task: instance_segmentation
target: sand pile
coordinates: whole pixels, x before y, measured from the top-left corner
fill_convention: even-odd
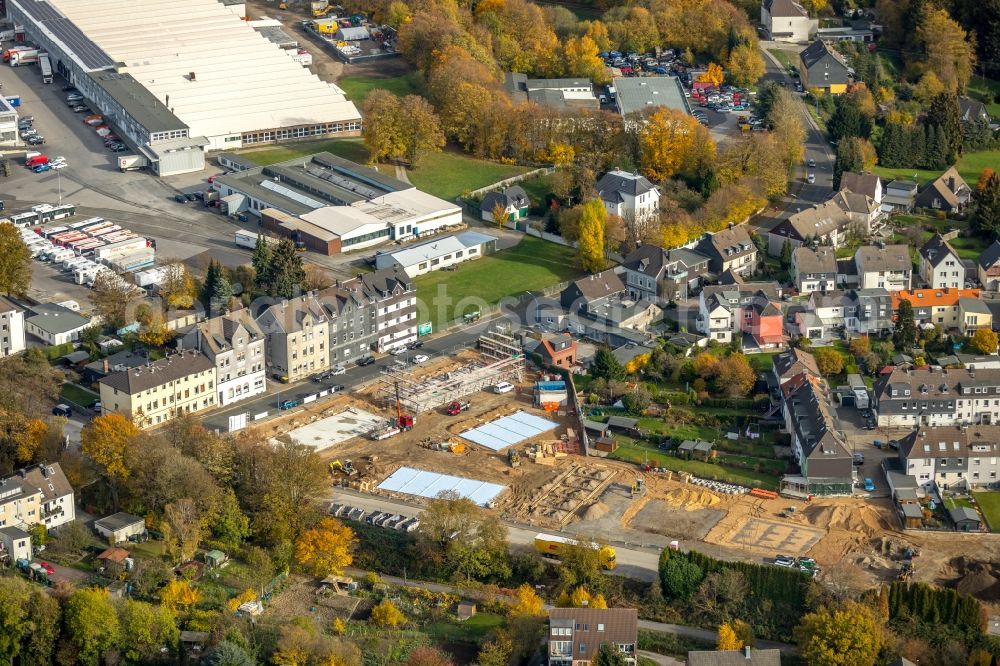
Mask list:
[[[609,508],[602,502],[598,501],[590,505],[583,513],[583,520],[597,520],[608,514]]]
[[[677,488],[663,495],[661,499],[667,503],[691,511],[713,507],[721,503],[720,497],[706,490],[689,488]]]
[[[963,557],[956,557],[949,561],[941,573],[941,583],[953,587],[960,592],[972,595],[982,600],[990,602],[1000,600],[1000,564],[978,561]]]
[[[810,525],[831,530],[844,530],[869,536],[875,536],[884,532],[890,527],[876,510],[867,506],[849,506],[841,505],[812,505],[805,508],[802,513]]]

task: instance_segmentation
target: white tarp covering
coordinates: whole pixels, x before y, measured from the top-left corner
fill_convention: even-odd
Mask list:
[[[479,427],[460,433],[462,438],[491,449],[497,451],[531,438],[557,427],[558,423],[531,414],[523,411],[519,411]]]
[[[505,490],[505,486],[482,481],[458,477],[406,467],[402,467],[387,478],[377,487],[382,490],[402,493],[429,498],[435,498],[445,491],[453,491],[477,504],[485,506]]]

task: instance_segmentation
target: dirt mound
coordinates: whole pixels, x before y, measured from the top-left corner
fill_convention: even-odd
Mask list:
[[[994,602],[1000,599],[1000,564],[992,562],[985,562],[977,561],[963,557],[957,557],[951,559],[941,572],[942,584],[953,587],[960,592],[969,594],[985,601]]]
[[[876,510],[867,506],[849,506],[841,504],[833,505],[809,505],[802,512],[809,524],[816,527],[826,528],[830,530],[842,530],[874,536],[882,533],[890,527]]]
[[[583,520],[597,520],[608,514],[609,508],[602,502],[598,501],[590,505],[583,513]]]
[[[704,489],[678,488],[663,495],[660,499],[671,505],[680,507],[690,511],[713,507],[721,503],[720,497]]]

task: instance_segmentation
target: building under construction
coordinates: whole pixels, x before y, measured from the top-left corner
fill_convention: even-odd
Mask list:
[[[389,367],[383,376],[379,394],[386,404],[395,404],[398,396],[401,411],[414,415],[440,407],[460,398],[505,381],[515,383],[522,380],[525,367],[524,353],[521,344],[512,334],[510,323],[497,323],[480,336],[476,345],[481,356],[477,361],[454,370],[430,377],[415,379],[409,369],[401,367]]]

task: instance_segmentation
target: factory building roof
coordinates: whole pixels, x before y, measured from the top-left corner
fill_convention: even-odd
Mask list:
[[[322,81],[215,0],[146,0],[140,3],[125,3],[118,0],[51,0],[50,4],[72,21],[83,35],[116,62],[123,62],[129,73],[189,126],[192,135],[223,136],[278,128],[361,120],[359,111],[336,86]]]
[[[688,108],[677,78],[670,76],[651,76],[643,77],[615,78],[612,83],[616,91],[618,107],[623,116],[636,112],[653,111],[660,107],[667,107],[689,113]]]

